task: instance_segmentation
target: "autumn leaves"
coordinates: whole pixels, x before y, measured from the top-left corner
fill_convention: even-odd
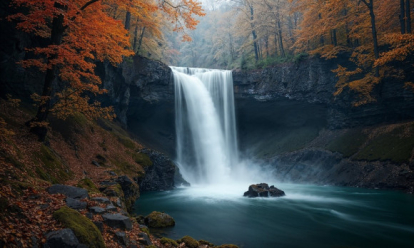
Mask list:
[[[183,33],[185,27],[189,29],[195,28],[198,22],[194,19],[194,15],[204,15],[199,3],[191,0],[182,0],[173,4],[164,0],[159,2],[150,0],[143,1],[135,0],[109,0],[105,1],[97,0],[12,0],[11,4],[17,8],[18,13],[8,17],[8,19],[17,23],[17,28],[23,31],[50,40],[48,46],[31,48],[27,51],[34,54],[34,58],[25,60],[20,62],[23,67],[36,67],[46,73],[42,95],[37,97],[39,104],[39,109],[36,116],[31,122],[32,130],[39,135],[40,139],[44,139],[47,131],[44,126],[50,112],[55,113],[58,118],[65,118],[77,112],[81,112],[90,118],[102,117],[110,119],[115,116],[112,107],[101,107],[99,102],[90,102],[90,96],[107,92],[99,86],[101,82],[100,78],[95,75],[95,62],[100,61],[108,61],[114,65],[121,63],[123,58],[134,54],[129,33],[129,26],[123,24],[123,19],[127,23],[126,17],[139,21],[136,25],[142,25],[143,31],[147,25],[152,32],[157,33],[153,26],[151,20],[144,22],[152,17],[159,11],[163,11],[168,19],[175,25],[175,30]],[[56,79],[61,83],[58,88]],[[189,39],[184,35],[185,40]]]

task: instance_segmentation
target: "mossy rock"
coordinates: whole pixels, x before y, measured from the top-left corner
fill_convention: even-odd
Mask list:
[[[74,233],[81,243],[85,244],[91,248],[104,248],[105,246],[103,238],[101,233],[94,223],[92,221],[75,210],[71,209],[65,206],[54,212],[53,217],[57,220],[62,223],[64,227],[72,229]]]
[[[142,153],[136,153],[132,155],[132,156],[135,161],[135,162],[139,164],[145,168],[145,167],[149,167],[153,165],[153,163],[150,158],[146,154]]]
[[[140,228],[141,231],[145,233],[149,236],[150,236],[150,232],[148,228],[144,227],[145,228]]]
[[[354,159],[358,160],[377,161],[375,160],[386,161],[391,161],[398,164],[404,163],[408,162],[411,157],[414,146],[414,132],[413,127],[401,126],[389,132],[383,133],[377,136],[370,140],[366,146],[353,157]],[[409,128],[407,132],[407,128]]]
[[[198,241],[200,245],[206,245],[210,247],[214,247],[216,246],[212,243],[208,241],[202,240],[200,240]]]
[[[356,153],[357,153],[361,146],[365,143],[369,136],[360,129],[355,129],[357,130],[350,130],[345,133],[341,136],[331,141],[326,145],[326,149],[333,152],[337,152],[341,153],[345,157],[350,157]]]
[[[178,247],[178,243],[175,240],[164,237],[162,238],[161,238],[160,242],[162,243],[160,244],[167,245],[174,247]]]
[[[88,178],[84,178],[79,181],[76,186],[88,190],[89,193],[97,193],[101,192],[99,190],[93,182]]]
[[[160,228],[174,226],[175,224],[175,220],[170,216],[168,214],[155,211],[154,211],[145,217],[145,222],[148,227],[156,228]]]
[[[217,248],[240,248],[236,245],[232,244],[225,244],[221,245],[216,247]]]
[[[199,245],[198,241],[193,238],[190,236],[185,236],[180,239],[176,241],[179,243],[183,243],[184,242],[187,247],[192,248],[197,248]]]

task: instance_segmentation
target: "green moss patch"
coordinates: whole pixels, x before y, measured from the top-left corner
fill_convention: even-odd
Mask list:
[[[86,217],[82,215],[78,212],[65,206],[53,213],[53,217],[60,222],[66,227],[72,229],[79,241],[84,244],[91,248],[104,248],[105,246],[103,238],[99,230],[93,223],[93,222]]]
[[[189,236],[184,236],[184,237],[176,241],[179,243],[183,243],[184,242],[187,247],[192,248],[197,248],[199,245],[198,241],[193,238]]]
[[[101,192],[99,190],[93,182],[88,178],[83,178],[85,179],[81,179],[77,184],[77,187],[83,188],[87,190],[88,190],[89,193],[97,193]]]
[[[258,158],[264,158],[271,157],[276,155],[301,149],[305,147],[306,145],[317,137],[319,133],[319,129],[315,127],[302,127],[298,128],[275,128],[275,131],[271,133],[252,133],[248,139],[254,144],[260,145],[255,148]],[[269,137],[265,139],[259,137]]]
[[[57,156],[51,149],[44,145],[42,145],[39,152],[35,152],[33,155],[36,159],[34,160],[38,162],[38,165],[35,170],[36,174],[42,179],[50,182],[54,184],[58,183],[62,183],[67,180],[71,178],[73,173],[64,165],[60,157]]]
[[[383,133],[373,138],[353,159],[359,160],[363,160],[372,161],[376,160],[387,161],[391,161],[397,163],[403,163],[408,162],[411,157],[414,146],[414,131],[412,125],[407,132],[407,127],[401,126],[389,132]]]
[[[124,174],[128,175],[133,178],[138,177],[139,177],[145,173],[141,167],[139,165],[130,163],[125,161],[121,161],[117,159],[113,159],[112,158],[111,163],[115,165],[117,169],[114,171],[118,174]]]
[[[127,148],[132,149],[130,150],[134,150],[136,146],[134,142],[129,138],[125,137],[118,137],[118,141],[122,144]]]
[[[360,148],[366,141],[368,137],[368,135],[364,133],[363,133],[361,129],[358,129],[354,130],[350,130],[345,133],[339,137],[331,141],[327,144],[325,148],[330,151],[334,152],[338,152],[342,154],[343,154],[344,157],[349,157],[357,153]]]
[[[132,154],[132,156],[136,163],[137,163],[144,167],[149,167],[153,165],[153,163],[150,158],[146,154],[142,153],[134,153],[136,154]]]
[[[173,247],[178,247],[178,243],[174,240],[164,237],[163,238],[162,237],[160,241],[161,243],[161,244],[165,245],[169,245]]]
[[[165,227],[174,226],[175,224],[175,220],[170,216],[168,214],[155,211],[154,211],[145,217],[145,222],[149,227],[156,228],[161,228]]]

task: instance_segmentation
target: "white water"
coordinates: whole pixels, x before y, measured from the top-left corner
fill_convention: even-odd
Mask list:
[[[231,70],[215,70],[192,68],[172,67],[175,85],[175,99],[177,146],[177,163],[184,178],[192,184],[203,184],[216,185],[234,183],[236,177],[238,181],[243,178],[248,181],[252,180],[252,173],[245,170],[244,163],[240,162],[238,153],[234,104],[233,82]]]

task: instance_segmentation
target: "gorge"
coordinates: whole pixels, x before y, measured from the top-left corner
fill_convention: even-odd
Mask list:
[[[412,131],[410,121],[413,117],[413,92],[404,86],[404,82],[393,79],[386,80],[381,94],[377,96],[377,102],[354,108],[352,93],[345,96],[334,96],[336,78],[331,69],[342,60],[328,61],[316,58],[307,58],[305,60],[256,71],[233,71],[235,102],[235,114],[237,122],[238,141],[241,155],[277,166],[279,173],[274,175],[276,179],[287,181],[375,188],[399,189],[408,192],[413,192],[413,178],[410,146]],[[153,148],[163,151],[171,157],[175,157],[175,133],[174,86],[170,68],[160,63],[137,56],[129,64],[125,63],[121,69],[116,69],[107,64],[100,65],[99,70],[105,88],[109,89],[109,94],[104,102],[114,105],[117,109],[118,117],[138,139]],[[366,153],[377,142],[382,142],[387,152],[380,151],[374,147],[374,153]],[[406,130],[410,134],[408,138],[400,137],[397,130]],[[354,142],[347,141],[347,137],[360,137],[360,141]],[[377,153],[390,153],[381,159]],[[386,130],[396,130],[394,135]],[[338,146],[342,142],[349,142],[342,146]]]

